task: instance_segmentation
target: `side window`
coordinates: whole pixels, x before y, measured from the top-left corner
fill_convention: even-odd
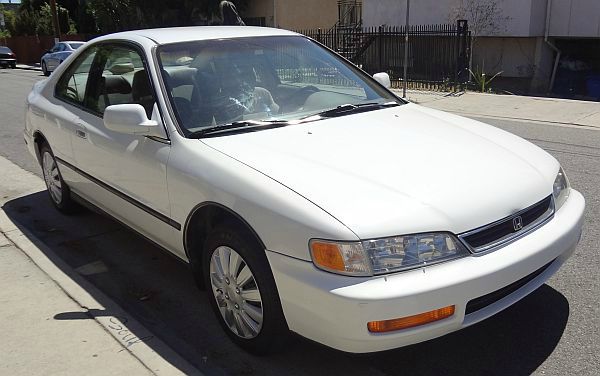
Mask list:
[[[57,83],[55,91],[55,96],[60,99],[79,105],[83,105],[89,75],[91,67],[98,50],[96,47],[91,47],[86,50],[76,59],[62,76]]]
[[[122,45],[104,45],[101,50],[99,58],[95,62],[90,77],[90,87],[87,91],[84,101],[85,106],[101,114],[109,105],[124,104],[139,104],[143,106],[149,118],[152,114],[152,110],[155,102],[153,90],[141,56],[134,48]]]

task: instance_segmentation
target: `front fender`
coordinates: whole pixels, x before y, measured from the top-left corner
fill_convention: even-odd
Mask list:
[[[193,208],[200,202],[213,202],[223,206],[237,215],[250,226],[264,244],[266,249],[304,260],[311,260],[308,243],[311,238],[358,240],[357,236],[343,224],[315,204],[276,181],[240,162],[208,146],[200,141],[181,138],[174,143],[168,170],[169,193],[172,204],[172,216],[175,221],[185,223]]]

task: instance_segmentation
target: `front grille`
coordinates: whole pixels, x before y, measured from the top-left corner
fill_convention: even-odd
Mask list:
[[[537,203],[515,214],[493,223],[482,227],[459,235],[459,238],[465,242],[473,252],[481,252],[493,249],[507,243],[515,238],[533,230],[551,218],[554,212],[552,196],[548,197]],[[523,225],[521,229],[515,229],[513,220],[518,217],[522,218],[519,224]]]
[[[547,264],[532,273],[513,283],[493,292],[472,300],[467,303],[465,314],[469,314],[482,309],[498,301],[516,291],[541,274],[552,264],[553,260]]]

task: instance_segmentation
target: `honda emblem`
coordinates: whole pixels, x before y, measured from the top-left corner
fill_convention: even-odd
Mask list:
[[[514,216],[512,223],[513,223],[513,227],[515,231],[520,231],[523,227],[523,221],[521,216],[516,216],[515,218]]]

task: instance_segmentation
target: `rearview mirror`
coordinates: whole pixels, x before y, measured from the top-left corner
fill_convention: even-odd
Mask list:
[[[391,81],[389,76],[388,73],[382,72],[381,72],[373,75],[373,78],[382,85],[387,88],[391,88]]]
[[[138,104],[120,104],[108,106],[105,110],[104,115],[104,124],[107,129],[117,132],[127,134],[143,136],[154,136],[164,138],[165,136],[163,130],[156,121],[148,119],[144,107]]]

